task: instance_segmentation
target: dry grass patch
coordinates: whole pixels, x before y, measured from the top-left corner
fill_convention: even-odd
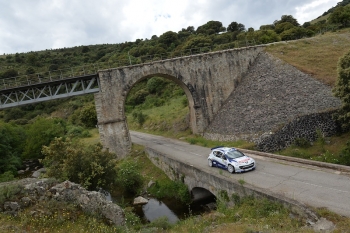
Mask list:
[[[278,43],[267,47],[266,51],[292,65],[302,71],[311,75],[327,85],[334,86],[337,76],[337,65],[339,58],[349,51],[350,47],[350,29],[345,29],[338,32],[329,32],[315,37],[282,43]]]

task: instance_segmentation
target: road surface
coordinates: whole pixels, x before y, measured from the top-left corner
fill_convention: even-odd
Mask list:
[[[210,148],[194,145],[178,140],[132,131],[130,131],[131,139],[133,143],[149,147],[160,152],[187,164],[191,164],[196,167],[209,173],[219,173],[236,180],[243,180],[247,183],[260,188],[266,189],[293,199],[310,206],[317,207],[325,207],[334,212],[344,216],[350,217],[350,174],[314,166],[291,162],[255,155],[253,153],[244,153],[256,159],[257,168],[253,171],[240,174],[231,174],[218,168],[212,168],[208,166],[207,159],[210,152]]]

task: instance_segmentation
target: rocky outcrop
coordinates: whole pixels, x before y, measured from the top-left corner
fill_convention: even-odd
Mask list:
[[[63,206],[66,203],[74,204],[80,208],[83,212],[94,215],[101,216],[107,220],[112,224],[119,226],[124,225],[125,219],[123,210],[117,205],[107,200],[105,195],[103,193],[94,191],[89,191],[77,184],[67,181],[60,183],[51,179],[42,179],[29,178],[13,182],[0,183],[0,189],[10,185],[18,187],[18,193],[10,200],[4,201],[1,211],[7,214],[15,215],[20,211],[32,205],[34,205],[43,201],[54,200],[62,203]]]

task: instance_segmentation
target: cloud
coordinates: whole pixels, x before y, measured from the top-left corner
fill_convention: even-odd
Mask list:
[[[218,0],[175,0],[102,0],[98,1],[92,0],[13,0],[9,1],[0,0],[0,24],[1,28],[0,41],[0,54],[43,50],[55,48],[71,47],[85,45],[111,43],[118,43],[140,39],[150,38],[154,35],[159,36],[168,31],[177,32],[192,25],[195,29],[211,20],[220,21],[226,27],[233,21],[244,24],[247,28],[252,27],[257,30],[261,25],[270,24],[280,19],[282,15],[291,15],[297,19],[300,24],[320,16],[323,12],[336,5],[337,0]]]

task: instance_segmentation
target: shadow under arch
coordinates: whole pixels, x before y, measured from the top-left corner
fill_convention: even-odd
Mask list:
[[[192,200],[195,202],[200,201],[204,201],[206,200],[211,201],[215,201],[216,199],[215,195],[213,193],[206,189],[201,187],[193,187],[191,191]]]

